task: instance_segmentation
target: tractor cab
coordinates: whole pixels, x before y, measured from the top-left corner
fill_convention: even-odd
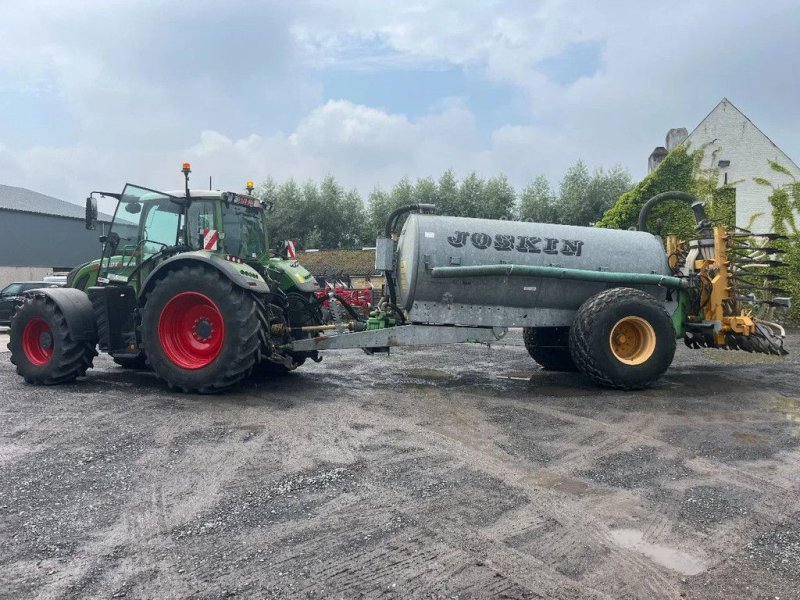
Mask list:
[[[182,170],[186,183],[184,190],[162,191],[127,183],[121,193],[92,192],[86,202],[86,227],[94,230],[97,220],[97,196],[113,197],[118,200],[111,227],[100,239],[104,247],[101,258],[75,268],[68,277],[68,286],[83,290],[95,285],[122,284],[131,286],[140,294],[146,281],[162,262],[178,255],[189,253],[202,260],[211,260],[224,269],[232,269],[249,280],[265,283],[271,279],[284,292],[295,288],[304,293],[313,293],[319,289],[318,281],[295,259],[292,243],[287,243],[289,250],[270,252],[266,219],[271,205],[253,197],[253,182],[247,182],[247,193],[215,190],[190,190],[188,183],[190,165],[185,163]]]
[[[217,255],[226,261],[257,266],[267,262],[269,258],[264,206],[252,196],[230,192],[206,190],[163,192],[128,183],[121,194],[113,194],[119,200],[109,232],[100,239],[104,245],[102,257],[99,263],[97,283],[101,285],[113,282],[122,282],[134,285],[143,281],[161,259],[180,253],[193,251]]]

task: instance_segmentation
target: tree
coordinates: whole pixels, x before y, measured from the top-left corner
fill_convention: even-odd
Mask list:
[[[569,168],[561,181],[559,191],[558,214],[557,213],[558,222],[573,225],[589,225],[583,222],[583,205],[591,178],[584,162],[580,159],[576,164]]]
[[[513,220],[516,216],[516,192],[509,183],[505,175],[500,175],[489,179],[484,188],[484,198],[475,216],[485,218],[507,220]]]
[[[546,223],[553,223],[558,221],[557,208],[556,204],[557,200],[556,196],[553,192],[547,179],[543,175],[539,175],[524,189],[520,199],[520,219],[528,221]]]
[[[438,204],[438,192],[436,182],[432,179],[428,177],[417,180],[414,186],[413,193],[414,202],[417,203]]]
[[[625,170],[618,166],[613,167],[610,171],[606,172],[602,169],[597,169],[590,175],[584,162],[580,160],[568,169],[560,185],[557,220],[565,224],[587,226],[591,225],[600,220],[605,212],[613,206],[619,196],[630,188],[632,184],[630,176]]]
[[[391,199],[390,195],[379,187],[376,186],[369,195],[368,204],[367,239],[373,239],[383,235],[386,218],[393,208],[391,204]]]
[[[473,170],[461,183],[458,189],[458,202],[455,215],[465,217],[473,217],[479,214],[482,204],[484,203],[485,181],[478,176]]]
[[[458,206],[459,198],[457,181],[452,170],[449,169],[443,173],[438,182],[436,192],[438,213],[442,215],[458,215]]]
[[[601,168],[595,170],[588,184],[580,217],[580,224],[593,225],[602,218],[603,214],[614,205],[618,197],[630,189],[633,184],[628,172],[619,166],[614,166],[607,173]]]
[[[363,203],[355,190],[346,193],[331,175],[324,178],[319,188],[318,194],[311,204],[311,217],[314,224],[314,237],[315,247],[324,248],[348,248],[361,247],[362,243],[363,225],[365,218]]]
[[[305,199],[302,188],[291,178],[278,187],[270,178],[259,188],[258,196],[273,203],[273,208],[268,217],[268,233],[270,241],[272,247],[277,247],[285,240],[296,240],[302,242],[311,227],[310,221],[302,217],[305,211]]]

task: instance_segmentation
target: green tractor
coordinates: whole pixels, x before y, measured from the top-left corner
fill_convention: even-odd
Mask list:
[[[43,289],[30,293],[16,311],[11,324],[9,349],[18,373],[30,384],[60,384],[84,375],[97,353],[96,347],[110,354],[119,365],[132,368],[150,368],[172,388],[189,392],[214,393],[230,388],[256,369],[283,372],[299,367],[307,359],[320,360],[316,351],[292,352],[284,349],[289,342],[313,335],[323,319],[315,293],[320,287],[312,275],[294,260],[293,245],[279,255],[271,253],[266,232],[266,214],[270,207],[252,196],[252,184],[248,184],[248,193],[189,190],[190,164],[183,164],[185,189],[179,192],[162,192],[127,183],[121,193],[91,192],[86,205],[86,228],[95,229],[97,218],[97,196],[109,196],[118,200],[111,228],[99,239],[104,246],[100,259],[82,265],[70,272],[66,288]]]

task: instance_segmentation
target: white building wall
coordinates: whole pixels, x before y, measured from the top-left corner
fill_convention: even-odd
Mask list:
[[[16,281],[40,281],[43,277],[55,274],[53,268],[45,267],[26,267],[0,266],[0,288],[4,287],[9,284]]]
[[[772,229],[771,204],[767,201],[772,189],[753,182],[754,177],[762,177],[776,186],[792,183],[793,179],[770,168],[768,161],[772,160],[786,168],[800,182],[800,168],[744,115],[725,98],[692,132],[685,142],[691,152],[701,148],[704,152],[702,168],[719,168],[720,184],[724,184],[726,173],[728,183],[736,187],[736,224],[740,227],[748,227],[754,214],[762,213],[752,224],[753,231],[766,232]],[[729,167],[718,167],[720,160],[731,162]]]

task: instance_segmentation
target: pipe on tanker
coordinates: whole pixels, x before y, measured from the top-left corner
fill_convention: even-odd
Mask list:
[[[591,271],[585,270],[543,266],[502,264],[496,265],[485,265],[442,267],[434,267],[430,273],[432,278],[447,278],[493,276],[528,276],[620,284],[641,285],[657,285],[663,287],[679,289],[688,287],[688,282],[677,277],[655,274]]]
[[[646,232],[646,221],[653,206],[665,200],[681,200],[689,203],[694,213],[695,218],[698,230],[704,233],[710,233],[710,223],[705,213],[704,207],[705,203],[694,196],[685,192],[673,191],[669,191],[658,194],[647,201],[640,210],[638,218],[638,230]]]

